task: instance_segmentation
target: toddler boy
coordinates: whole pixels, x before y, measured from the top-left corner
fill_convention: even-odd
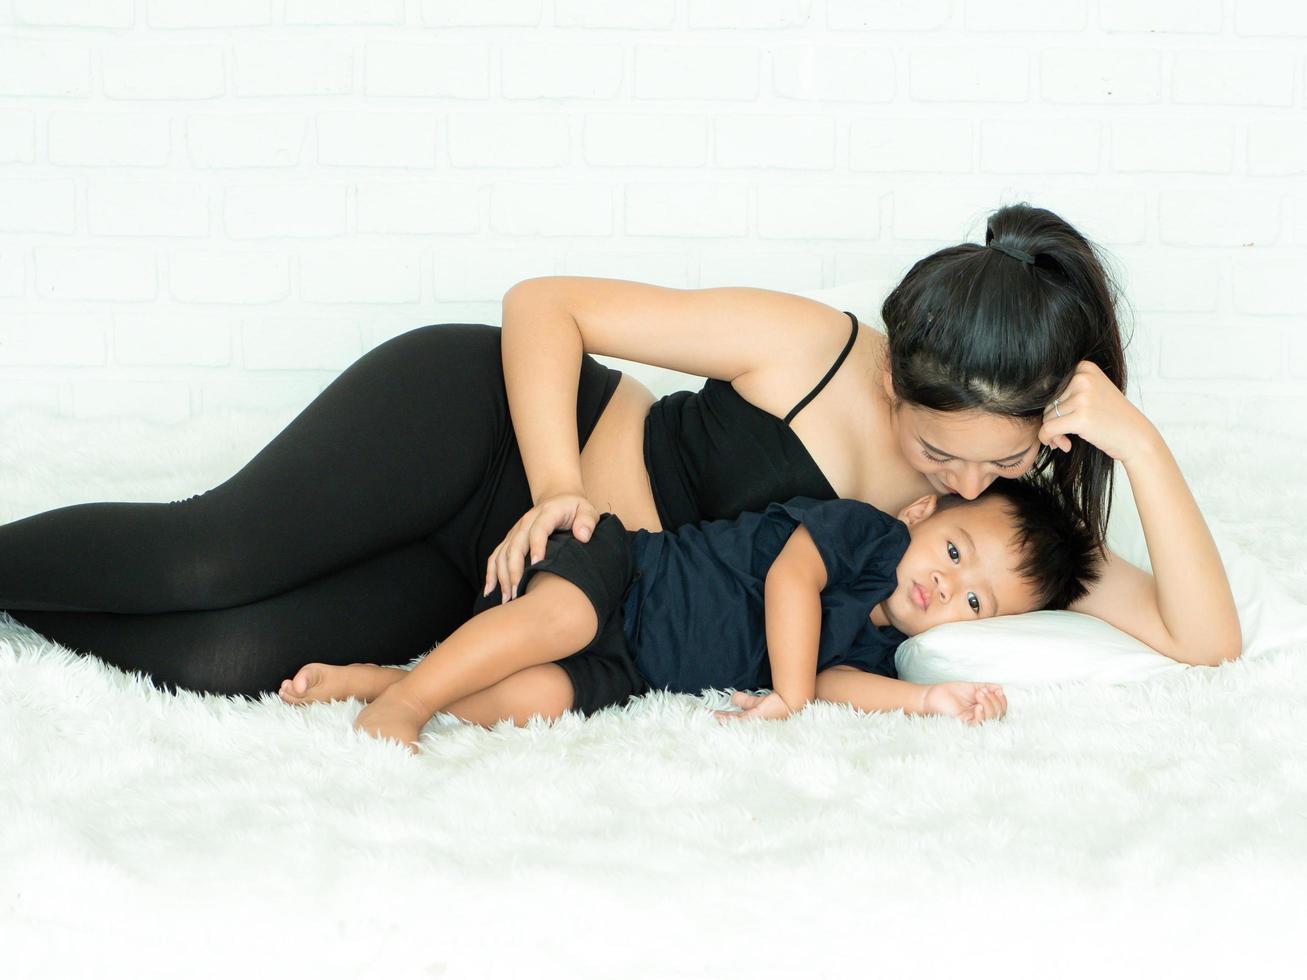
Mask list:
[[[909,637],[941,623],[1068,606],[1098,576],[1093,540],[1045,484],[997,480],[976,501],[923,496],[894,518],[859,500],[795,498],[737,518],[683,526],[673,532],[626,531],[615,515],[604,514],[584,544],[564,530],[551,536],[544,557],[524,570],[517,599],[501,605],[498,592],[477,600],[477,614],[365,707],[355,726],[415,746],[417,734],[435,712],[530,665],[555,661],[572,682],[572,709],[588,714],[656,688],[698,694],[703,688],[773,689],[765,699],[736,694],[744,716],[785,717],[817,697],[818,674],[826,678],[822,695],[869,710],[930,711],[929,688],[896,680],[895,648]],[[291,703],[353,696],[344,667],[305,666],[281,691]],[[965,692],[942,685],[933,710],[954,714],[982,703],[981,715],[999,716],[1006,707],[1000,688]]]

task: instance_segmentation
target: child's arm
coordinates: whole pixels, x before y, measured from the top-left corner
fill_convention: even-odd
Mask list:
[[[796,527],[782,550],[769,569],[764,584],[764,605],[766,640],[772,676],[772,688],[791,712],[799,711],[816,696],[816,678],[822,614],[821,593],[827,581],[825,564],[808,531],[801,524]]]
[[[1216,545],[1175,460],[1157,429],[1092,363],[1083,361],[1059,402],[1060,417],[1048,411],[1039,438],[1050,445],[1070,444],[1064,434],[1077,434],[1122,463],[1130,480],[1153,568],[1152,576],[1110,552],[1100,577],[1087,596],[1071,605],[1071,610],[1094,615],[1124,630],[1163,654],[1186,664],[1214,666],[1240,655],[1242,640],[1236,607]]]
[[[1007,709],[1007,702],[1001,686],[968,682],[948,682],[931,685],[921,685],[872,673],[847,665],[838,665],[819,672],[816,679],[816,694],[820,700],[848,704],[867,712],[884,712],[902,710],[906,715],[937,714],[961,718],[970,725],[1004,716]]]
[[[867,712],[902,710],[906,715],[926,714],[925,701],[929,687],[872,673],[846,665],[837,665],[817,674],[816,692],[818,699],[838,703],[846,703]]]

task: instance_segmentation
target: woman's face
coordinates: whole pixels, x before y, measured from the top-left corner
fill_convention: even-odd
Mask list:
[[[901,452],[913,467],[924,475],[937,493],[955,493],[969,500],[974,499],[998,477],[1015,478],[1027,472],[1035,462],[1041,448],[1038,419],[1015,419],[980,411],[942,413],[900,402],[893,408],[891,416]]]

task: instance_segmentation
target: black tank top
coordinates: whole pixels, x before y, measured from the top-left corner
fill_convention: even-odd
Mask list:
[[[756,406],[739,394],[729,382],[709,378],[699,392],[679,391],[663,397],[651,406],[645,422],[643,451],[657,512],[665,531],[705,520],[733,519],[745,511],[761,511],[771,502],[783,502],[796,495],[825,500],[838,496],[788,423],[827,385],[846,358],[857,337],[858,323],[852,312],[844,311],[853,321],[849,341],[824,378],[782,419]]]

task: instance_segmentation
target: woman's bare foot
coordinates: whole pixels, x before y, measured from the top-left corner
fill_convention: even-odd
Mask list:
[[[311,662],[300,668],[294,677],[283,681],[278,694],[286,703],[296,705],[354,698],[367,702],[376,698],[390,686],[409,674],[405,669],[368,664],[332,665]]]

